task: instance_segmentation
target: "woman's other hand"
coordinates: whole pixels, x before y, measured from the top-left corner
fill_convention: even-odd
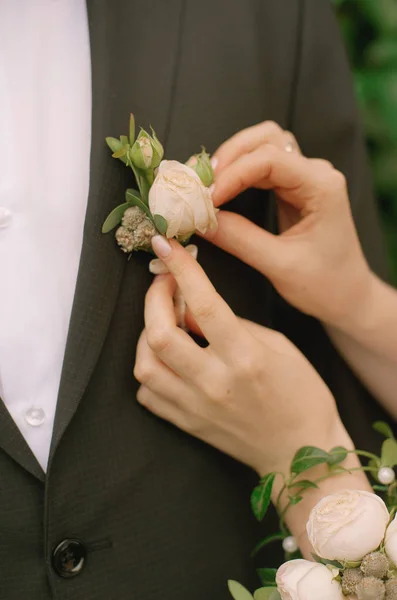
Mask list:
[[[281,295],[297,308],[329,324],[340,326],[344,321],[354,318],[357,307],[369,293],[373,278],[362,252],[351,214],[345,177],[328,162],[320,159],[309,159],[302,156],[294,137],[274,123],[266,122],[243,131],[224,143],[216,153],[216,180],[213,196],[214,204],[221,206],[249,187],[275,190],[278,200],[280,235],[273,235],[241,216],[230,212],[222,211],[218,214],[219,226],[217,232],[206,237],[212,242],[256,269],[268,277]]]

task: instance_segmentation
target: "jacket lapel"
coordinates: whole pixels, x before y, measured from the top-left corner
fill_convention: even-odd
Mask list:
[[[101,235],[101,226],[108,213],[118,204],[123,202],[125,189],[133,186],[132,172],[119,161],[112,159],[104,140],[107,135],[117,136],[128,131],[129,112],[134,112],[142,125],[153,124],[160,139],[164,140],[170,118],[172,101],[172,85],[177,69],[179,31],[183,15],[183,0],[172,0],[165,3],[152,3],[152,8],[146,3],[127,0],[97,0],[88,4],[88,10],[91,46],[92,80],[92,138],[90,176],[90,187],[81,259],[61,380],[51,448],[49,468],[56,448],[78,406],[100,354],[115,307],[124,270],[127,266],[127,258],[117,247],[112,234]],[[154,55],[151,41],[155,35],[163,39],[155,45],[164,49],[161,56]],[[134,256],[127,267],[134,269]]]
[[[44,481],[45,475],[41,467],[15,423],[3,402],[0,400],[0,446],[11,458],[39,480]]]

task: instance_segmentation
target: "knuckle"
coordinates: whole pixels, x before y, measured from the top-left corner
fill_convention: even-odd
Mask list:
[[[236,371],[239,377],[245,379],[252,379],[258,376],[258,375],[262,369],[257,360],[252,354],[244,354],[246,355],[241,355],[236,363]]]
[[[215,313],[214,312],[214,308],[213,303],[206,301],[202,301],[202,302],[198,304],[195,308],[195,315],[199,319],[205,321],[211,321],[214,317]]]
[[[166,328],[158,328],[153,330],[147,329],[147,342],[152,351],[157,354],[164,352],[168,348],[171,343],[172,336],[170,331]]]
[[[272,120],[268,120],[263,123],[263,129],[266,134],[270,136],[274,136],[278,135],[283,131],[281,127],[274,121]]]
[[[271,330],[274,338],[281,347],[283,347],[287,344],[288,345],[292,344],[291,343],[287,336],[283,333],[279,331],[275,330]]]
[[[212,404],[224,404],[230,402],[231,392],[233,388],[233,382],[231,378],[225,374],[221,375],[218,373],[216,378],[212,378],[203,385],[205,394]]]
[[[149,396],[147,388],[143,386],[141,386],[138,391],[136,396],[138,403],[145,407],[148,406],[149,402]]]
[[[323,170],[330,171],[334,170],[334,168],[333,164],[329,161],[328,160],[319,158],[320,159],[311,159],[312,164],[318,168],[322,169]]]
[[[144,384],[148,383],[152,376],[152,368],[147,362],[140,361],[135,364],[133,373],[135,378],[139,383]]]
[[[345,190],[347,187],[347,183],[345,175],[341,172],[335,169],[334,169],[332,174],[334,182],[335,187],[340,190]]]
[[[338,199],[340,195],[344,193],[347,188],[346,179],[344,175],[339,171],[332,169],[323,175],[322,180],[322,185],[324,189],[327,193],[327,197],[330,196]]]
[[[267,176],[269,167],[276,159],[280,154],[280,149],[274,145],[264,144],[261,149],[261,157],[263,164],[262,163],[263,171],[263,175]]]

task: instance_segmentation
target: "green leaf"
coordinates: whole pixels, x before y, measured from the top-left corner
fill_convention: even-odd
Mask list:
[[[390,426],[386,422],[380,421],[378,421],[373,424],[373,429],[383,435],[387,438],[389,438],[394,439],[394,435],[392,430]]]
[[[118,206],[114,209],[112,211],[108,216],[105,221],[102,227],[102,233],[107,234],[118,225],[121,221],[125,210],[131,206],[131,203],[127,202]]]
[[[382,485],[378,485],[376,484],[372,486],[373,490],[376,491],[383,492],[387,492],[389,488],[387,487],[389,486]]]
[[[148,207],[141,199],[138,192],[136,190],[132,189],[127,189],[126,192],[125,197],[127,201],[132,206],[137,206],[152,220],[154,219],[153,218],[150,211]]]
[[[347,561],[349,562],[345,562],[343,566],[347,567],[348,568],[356,568],[360,566],[361,565],[361,561]]]
[[[128,196],[128,201],[133,201],[133,199],[136,199],[141,200],[140,193],[139,191],[132,188],[128,188],[126,191],[126,199]]]
[[[134,116],[131,112],[130,114],[129,127],[129,138],[131,147],[134,143],[135,139],[135,121]]]
[[[315,562],[326,565],[328,564],[335,567],[340,569],[344,567],[343,566],[340,562],[336,561],[328,560],[329,559],[324,559],[313,553],[311,553],[311,555],[313,558]]]
[[[281,597],[277,589],[273,586],[271,587],[264,587],[257,589],[254,593],[254,600],[280,600]]]
[[[316,554],[315,553],[311,553],[311,555],[313,559],[315,562],[323,564],[323,559]]]
[[[397,440],[389,438],[384,441],[382,445],[381,456],[381,462],[382,466],[394,467],[397,463]]]
[[[116,152],[122,148],[123,146],[122,142],[119,140],[113,137],[106,137],[106,142],[110,149],[111,149],[112,153]]]
[[[112,154],[112,157],[115,158],[120,158],[124,157],[127,153],[127,149],[126,147],[122,147],[122,148]]]
[[[378,471],[381,465],[381,463],[380,459],[376,460],[374,459],[370,459],[368,462],[368,466],[372,468],[371,469]]]
[[[323,450],[319,448],[311,446],[307,446],[300,449],[295,455],[292,462],[291,467],[291,473],[299,474],[311,468],[316,465],[329,462],[329,454]]]
[[[285,534],[281,533],[277,533],[273,534],[267,536],[258,543],[254,548],[251,553],[251,557],[254,557],[261,549],[269,544],[274,542],[277,541],[281,541],[286,537]]]
[[[127,136],[123,135],[121,135],[120,138],[121,144],[122,142],[123,146],[125,146],[129,145],[129,140]]]
[[[289,490],[293,487],[297,487],[303,489],[314,488],[318,488],[317,484],[309,480],[301,480],[293,483],[288,486]]]
[[[348,452],[346,448],[339,446],[341,447],[336,447],[332,449],[329,453],[328,464],[331,466],[336,465],[342,462],[347,458]]]
[[[304,497],[297,495],[294,496],[290,496],[289,499],[291,505],[296,505],[302,501]]]
[[[277,569],[273,568],[259,568],[258,570],[257,568],[257,573],[262,582],[264,586],[271,585],[275,585]]]
[[[239,582],[232,580],[228,580],[228,588],[231,595],[235,600],[253,600],[253,597],[249,591],[243,586]]]
[[[123,148],[123,145],[121,141],[113,137],[106,137],[106,142],[109,147],[112,151],[112,156]],[[125,165],[127,162],[127,158],[124,152],[124,155],[120,156],[119,158]]]
[[[259,485],[255,487],[251,495],[251,507],[254,514],[256,518],[260,521],[264,518],[270,503],[272,489],[276,473],[270,473],[261,479],[261,481]]]
[[[154,214],[153,217],[154,223],[156,228],[159,232],[162,235],[166,235],[167,230],[168,228],[168,224],[165,218],[158,214]]]
[[[328,465],[331,473],[337,471],[337,473],[343,472],[350,473],[351,475],[351,471],[338,463],[334,464]]]

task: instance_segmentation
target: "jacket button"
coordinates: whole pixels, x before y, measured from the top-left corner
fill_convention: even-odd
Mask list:
[[[75,539],[65,539],[57,545],[53,552],[52,559],[53,568],[59,576],[66,578],[71,578],[77,576],[83,570],[86,559],[86,549],[82,543]]]

